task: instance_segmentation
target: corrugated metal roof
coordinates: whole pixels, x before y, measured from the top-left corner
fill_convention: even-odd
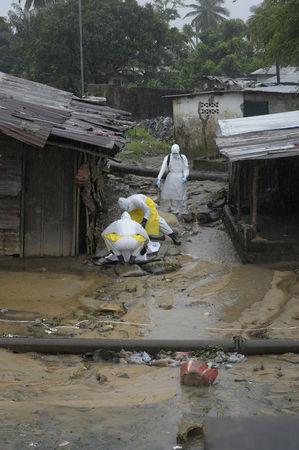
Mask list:
[[[40,147],[44,147],[51,132],[54,125],[62,124],[70,115],[70,112],[48,108],[44,106],[39,106],[22,101],[7,98],[0,101],[0,131],[5,134],[18,140],[26,143]]]
[[[4,98],[13,99],[17,99],[42,106],[51,107],[59,109],[69,109],[69,107],[73,94],[42,84],[0,72],[0,101]]]
[[[250,133],[260,131],[280,129],[293,128],[299,126],[299,110],[297,111],[293,111],[281,113],[263,115],[257,116],[247,117],[232,119],[222,120],[218,120],[220,131],[222,136],[229,136],[246,133]]]
[[[280,75],[280,83],[285,84],[299,84],[299,72],[294,72],[296,73],[293,73],[285,75]],[[277,78],[278,77],[274,76],[266,79],[265,79],[264,83],[275,83],[277,82]]]
[[[73,94],[38,83],[9,75],[0,72],[0,131],[19,140],[36,146],[43,147],[50,136],[52,140],[70,140],[74,146],[77,142],[78,149],[84,151],[82,144],[86,144],[87,148],[100,149],[102,154],[114,156],[126,142],[124,132],[135,124],[130,120],[131,114],[127,112],[107,107],[102,104],[104,99],[95,100],[90,98],[80,99]],[[9,100],[14,107],[7,108]],[[15,110],[21,111],[17,116]],[[26,106],[26,115],[24,108]]]
[[[171,98],[186,97],[190,97],[206,95],[212,94],[215,95],[234,94],[239,92],[243,93],[243,89],[233,89],[231,90],[222,90],[204,91],[196,92],[185,94],[169,95],[161,97],[164,98]]]
[[[273,65],[269,68],[260,68],[250,74],[252,75],[275,75],[276,73],[276,65]],[[283,75],[288,75],[296,72],[297,70],[297,68],[292,66],[289,66],[285,67],[281,67],[280,70],[280,74]]]
[[[299,86],[293,85],[284,85],[280,84],[280,85],[267,86],[252,88],[245,88],[244,91],[247,92],[257,92],[270,93],[291,94],[299,94]]]
[[[218,121],[220,132],[219,136],[216,140],[220,153],[227,157],[231,162],[243,160],[269,159],[299,155],[299,111],[249,117],[239,119],[221,120]]]

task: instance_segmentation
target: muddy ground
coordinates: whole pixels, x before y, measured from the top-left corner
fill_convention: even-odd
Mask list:
[[[166,261],[175,262],[179,267],[172,272],[156,275],[145,272],[139,277],[122,277],[117,265],[97,266],[87,257],[56,259],[0,259],[0,324],[2,336],[129,338],[229,338],[235,335],[269,338],[298,338],[299,264],[269,265],[242,265],[220,221],[200,224],[195,220],[191,222],[172,216],[166,217],[182,239],[182,247],[175,247],[170,240]],[[262,414],[299,414],[298,385],[299,356],[290,354],[247,358],[245,362],[235,363],[228,369],[221,365],[216,385],[200,388],[181,386],[178,367],[155,367],[88,360],[80,356],[62,355],[18,354],[1,349],[0,398],[0,448],[11,449],[37,448],[44,449],[68,448],[73,449],[171,449],[177,445],[177,435],[183,448],[202,449],[202,439],[192,432],[187,439],[187,431],[193,428],[199,430],[206,417],[243,416]],[[109,210],[103,226],[118,217],[117,198],[138,192],[148,194],[159,204],[159,193],[152,179],[133,176],[118,177],[109,174],[106,187],[109,198]],[[189,181],[188,186],[190,212],[203,211],[212,194],[225,187],[224,183],[208,181]],[[149,164],[159,166],[161,158],[152,158]],[[98,373],[106,376],[107,381],[98,381]],[[99,252],[104,244],[99,241]]]

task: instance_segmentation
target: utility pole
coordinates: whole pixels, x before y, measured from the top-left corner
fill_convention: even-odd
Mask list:
[[[79,22],[80,40],[80,55],[81,73],[81,95],[83,98],[84,94],[84,70],[83,53],[82,34],[82,15],[81,0],[78,0],[79,14]]]

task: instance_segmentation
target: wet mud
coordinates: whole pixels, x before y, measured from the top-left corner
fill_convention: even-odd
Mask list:
[[[121,277],[115,270],[115,266],[95,266],[88,258],[44,259],[18,260],[13,258],[0,260],[0,332],[2,336],[31,336],[40,337],[59,336],[89,338],[132,338],[195,339],[203,337],[225,338],[240,335],[247,337],[298,338],[299,321],[298,309],[299,279],[297,268],[286,266],[280,269],[269,266],[242,265],[220,220],[200,225],[196,220],[190,223],[168,216],[183,243],[179,248],[170,243],[169,255],[176,255],[180,268],[173,272],[157,275],[146,273],[141,277]],[[178,367],[155,367],[84,361],[80,356],[61,355],[17,354],[1,349],[0,354],[0,436],[4,449],[42,448],[101,449],[169,449],[176,445],[181,422],[202,424],[206,417],[216,417],[261,414],[298,414],[298,356],[294,355],[251,357],[227,370],[221,367],[215,386],[193,388],[180,385]],[[122,179],[111,175],[108,180],[112,198],[106,225],[117,217],[116,201],[120,192],[126,195],[135,192],[146,193],[159,202],[159,194],[152,181],[132,175]],[[189,208],[195,213],[211,194],[224,187],[223,182],[188,182]],[[197,443],[184,442],[184,448],[201,448],[200,437]],[[99,383],[97,373],[107,376],[107,382]]]

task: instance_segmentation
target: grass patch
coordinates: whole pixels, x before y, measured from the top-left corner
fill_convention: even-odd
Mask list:
[[[142,127],[137,126],[132,129],[128,130],[126,134],[129,141],[126,145],[122,150],[123,151],[116,156],[121,159],[134,158],[145,155],[154,155],[165,154],[169,153],[170,149],[170,144],[163,142],[151,135]]]

